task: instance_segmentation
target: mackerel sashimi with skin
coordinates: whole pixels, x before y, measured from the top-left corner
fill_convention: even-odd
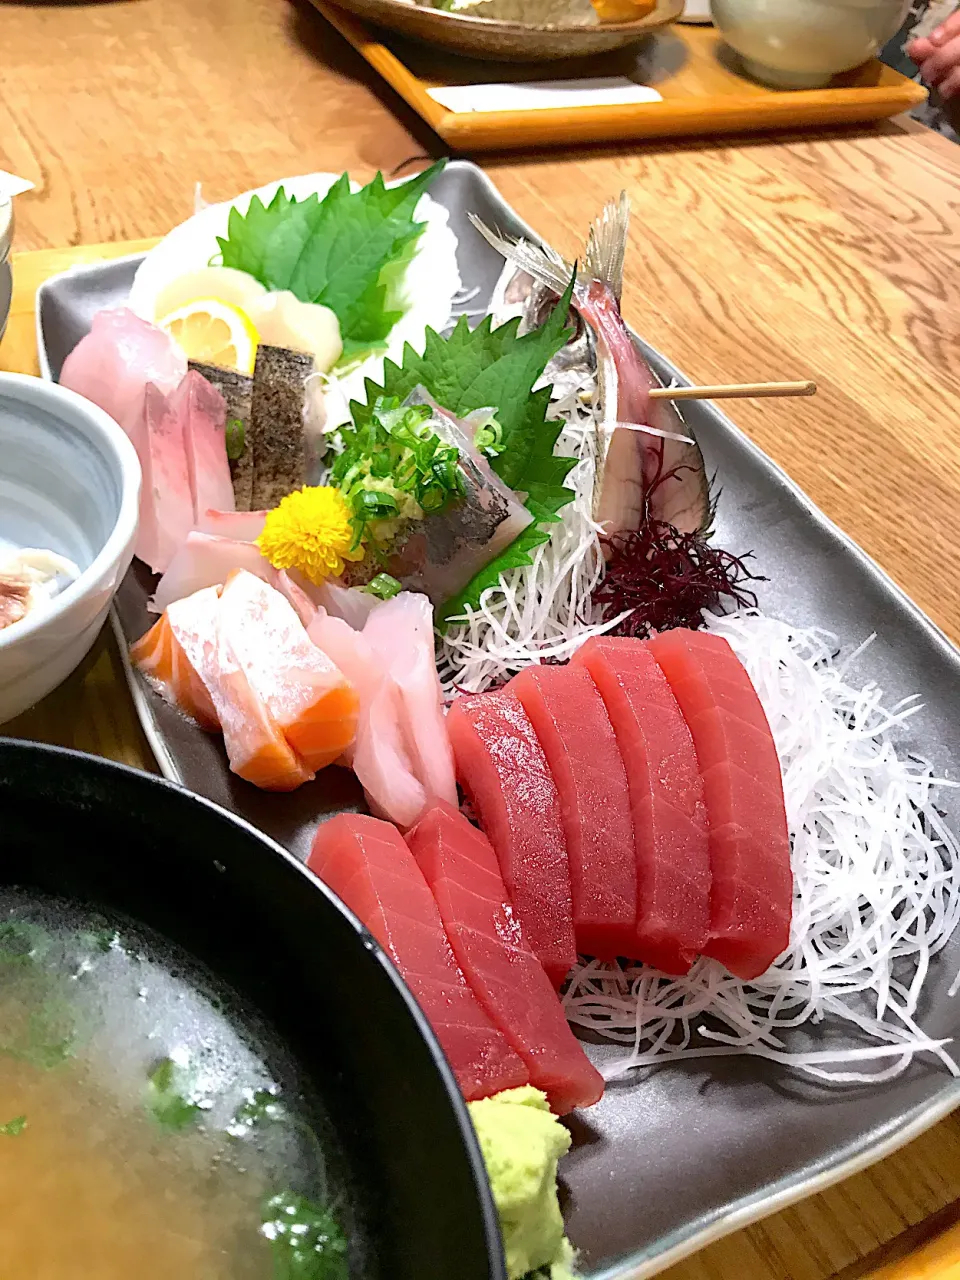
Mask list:
[[[607,710],[592,677],[583,666],[532,665],[513,678],[505,689],[519,699],[535,730],[559,793],[568,860],[577,951],[606,960],[633,955],[636,940],[637,882],[633,824],[626,772]]]
[[[694,740],[668,682],[652,654],[641,641],[628,638],[593,637],[572,657],[573,664],[586,668],[598,688],[614,730],[627,777],[635,838],[637,882],[637,920],[633,956],[671,974],[685,974],[708,940],[710,926],[711,880],[708,817]]]
[[[478,1001],[526,1065],[532,1085],[546,1093],[553,1110],[561,1115],[596,1102],[602,1096],[603,1082],[568,1025],[560,1001],[543,968],[527,944],[512,909],[494,852],[487,838],[454,807],[436,801],[405,838],[433,894],[457,961]]]
[[[793,897],[791,853],[779,759],[765,713],[746,670],[723,636],[678,629],[657,636],[645,643],[668,680],[692,734],[702,776],[709,825],[712,878],[710,936],[703,952],[722,962],[735,976],[749,981],[766,971],[789,944]]]
[[[559,793],[532,725],[520,702],[511,694],[501,691],[459,697],[452,703],[446,718],[454,753],[458,777],[496,853],[503,878],[526,939],[556,987],[561,985],[576,960],[570,880]]]
[[[339,814],[319,826],[306,864],[364,924],[397,967],[431,1025],[454,1072],[464,1097],[470,1101],[529,1083],[529,1074],[524,1064],[481,1007],[457,963],[436,904],[420,868],[398,831],[390,824],[366,815]]]

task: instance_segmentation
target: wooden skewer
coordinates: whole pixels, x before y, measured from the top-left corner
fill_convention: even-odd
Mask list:
[[[652,399],[683,400],[742,398],[755,398],[809,396],[816,394],[817,386],[814,381],[800,381],[681,387],[665,387],[652,389],[649,394]]]

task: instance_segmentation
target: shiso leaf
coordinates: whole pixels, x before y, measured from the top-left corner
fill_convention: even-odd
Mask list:
[[[245,270],[272,291],[290,290],[300,301],[325,305],[337,314],[344,346],[344,363],[383,345],[402,312],[388,307],[388,281],[380,277],[396,261],[406,256],[426,225],[413,219],[420,197],[447,162],[441,160],[403,184],[388,189],[380,172],[363,189],[352,193],[347,173],[338,178],[322,199],[315,194],[300,202],[288,198],[281,188],[268,207],[254,196],[245,215],[231,209],[226,238],[218,238],[225,265]]]
[[[527,495],[526,504],[535,521],[456,596],[437,612],[438,629],[444,629],[449,619],[478,604],[482,592],[497,584],[503,572],[531,563],[530,552],[551,536],[541,525],[557,522],[559,511],[575,497],[563,482],[576,460],[553,454],[563,423],[546,419],[550,398],[550,387],[533,390],[551,359],[572,336],[566,325],[574,278],[542,327],[518,336],[519,318],[494,329],[490,316],[472,331],[463,316],[447,339],[428,328],[423,355],[406,345],[401,365],[385,360],[382,386],[366,380],[367,404],[351,403],[355,424],[367,423],[379,398],[392,395],[402,401],[420,385],[444,408],[461,418],[479,409],[492,409],[501,430],[499,452],[491,461],[492,468],[512,488]]]

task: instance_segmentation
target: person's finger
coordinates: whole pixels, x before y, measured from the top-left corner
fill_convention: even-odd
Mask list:
[[[905,51],[908,57],[920,68],[924,62],[935,51],[935,47],[928,38],[917,38],[907,43],[905,47]]]
[[[933,86],[938,86],[955,68],[960,67],[960,33],[952,39],[932,52],[929,57],[924,59],[920,68],[923,79]]]
[[[941,82],[937,89],[944,102],[960,98],[960,67],[954,67]]]
[[[930,39],[935,47],[940,47],[956,36],[960,35],[960,9],[949,17],[932,32]]]

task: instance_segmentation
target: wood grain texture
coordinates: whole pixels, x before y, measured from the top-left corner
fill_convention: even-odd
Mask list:
[[[876,60],[835,79],[830,86],[816,90],[785,91],[769,88],[740,75],[737,60],[712,26],[672,26],[656,33],[641,45],[584,60],[524,66],[454,56],[389,32],[380,31],[331,0],[312,0],[315,5],[395,90],[455,151],[476,151],[691,135],[745,132],[879,120],[907,110],[927,97],[922,87]],[[432,87],[610,76],[619,74],[657,88],[663,101],[638,104],[493,112],[449,111],[429,95]]]
[[[912,126],[887,126],[869,132],[572,154],[562,158],[491,159],[487,167],[512,205],[561,251],[574,252],[590,217],[608,196],[627,186],[634,210],[624,307],[630,322],[698,382],[816,378],[817,398],[737,404],[734,417],[844,529],[857,539],[955,640],[960,638],[960,557],[954,532],[960,496],[960,272],[960,154],[943,140]],[[40,279],[72,262],[129,250],[99,242],[156,236],[189,213],[195,180],[215,199],[287,173],[349,166],[361,177],[421,152],[417,121],[309,7],[278,0],[140,0],[133,4],[1,7],[0,166],[36,180],[39,189],[17,200],[18,250],[89,242],[93,249],[16,257],[14,313],[0,352],[0,367],[34,371],[33,295]],[[705,1250],[669,1272],[670,1280],[824,1280],[921,1280],[960,1276],[960,1119],[953,1117],[870,1171]],[[119,657],[107,633],[81,670],[12,730],[151,767],[120,673]]]

